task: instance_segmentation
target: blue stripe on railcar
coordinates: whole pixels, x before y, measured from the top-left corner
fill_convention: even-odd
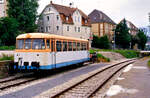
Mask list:
[[[55,64],[51,65],[40,66],[38,69],[47,70],[48,69],[53,69],[54,67],[55,66],[57,67],[55,68],[58,68],[66,66],[75,64],[87,61],[91,58],[84,58],[86,59],[76,60],[68,62],[65,62],[56,64],[56,66]],[[37,68],[38,67],[30,66],[26,66],[28,67],[22,66],[18,66],[18,69],[37,69]],[[16,67],[14,64],[14,69],[16,69]]]

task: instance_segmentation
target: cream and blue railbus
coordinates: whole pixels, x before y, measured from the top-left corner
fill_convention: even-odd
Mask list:
[[[62,36],[49,34],[43,33],[25,33],[27,34],[22,34],[16,37],[16,48],[14,58],[15,65],[14,66],[15,69],[25,69],[30,70],[35,69],[46,70],[58,68],[65,66],[68,66],[74,64],[82,63],[87,61],[90,59],[89,54],[89,45],[88,40],[81,39],[69,37]]]

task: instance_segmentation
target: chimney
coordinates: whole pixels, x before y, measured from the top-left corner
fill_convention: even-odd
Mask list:
[[[50,4],[53,4],[52,0],[50,2]]]
[[[74,3],[72,2],[73,3],[69,3],[70,8],[73,8]]]
[[[72,7],[72,3],[69,3],[70,7],[71,9]]]

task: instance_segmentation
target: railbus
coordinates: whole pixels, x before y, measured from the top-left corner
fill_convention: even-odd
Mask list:
[[[70,37],[68,37],[56,35],[44,33],[25,33],[27,34],[22,34],[16,37],[16,48],[14,58],[14,63],[15,61],[14,68],[17,69],[22,69],[32,70],[36,69],[43,70],[48,70],[58,68],[65,66],[68,66],[74,64],[82,63],[89,60],[90,59],[89,52],[89,44],[88,40],[81,39]]]

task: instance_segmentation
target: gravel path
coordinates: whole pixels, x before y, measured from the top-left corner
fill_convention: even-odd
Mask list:
[[[85,67],[75,71],[68,72],[62,75],[54,77],[54,78],[44,82],[31,86],[28,87],[18,91],[8,94],[1,96],[0,97],[1,98],[30,98],[35,96],[45,91],[47,91],[47,90],[56,86],[64,83],[68,81],[73,78],[86,73],[90,72],[99,68],[108,65],[106,64],[93,64],[95,65],[87,66]]]

